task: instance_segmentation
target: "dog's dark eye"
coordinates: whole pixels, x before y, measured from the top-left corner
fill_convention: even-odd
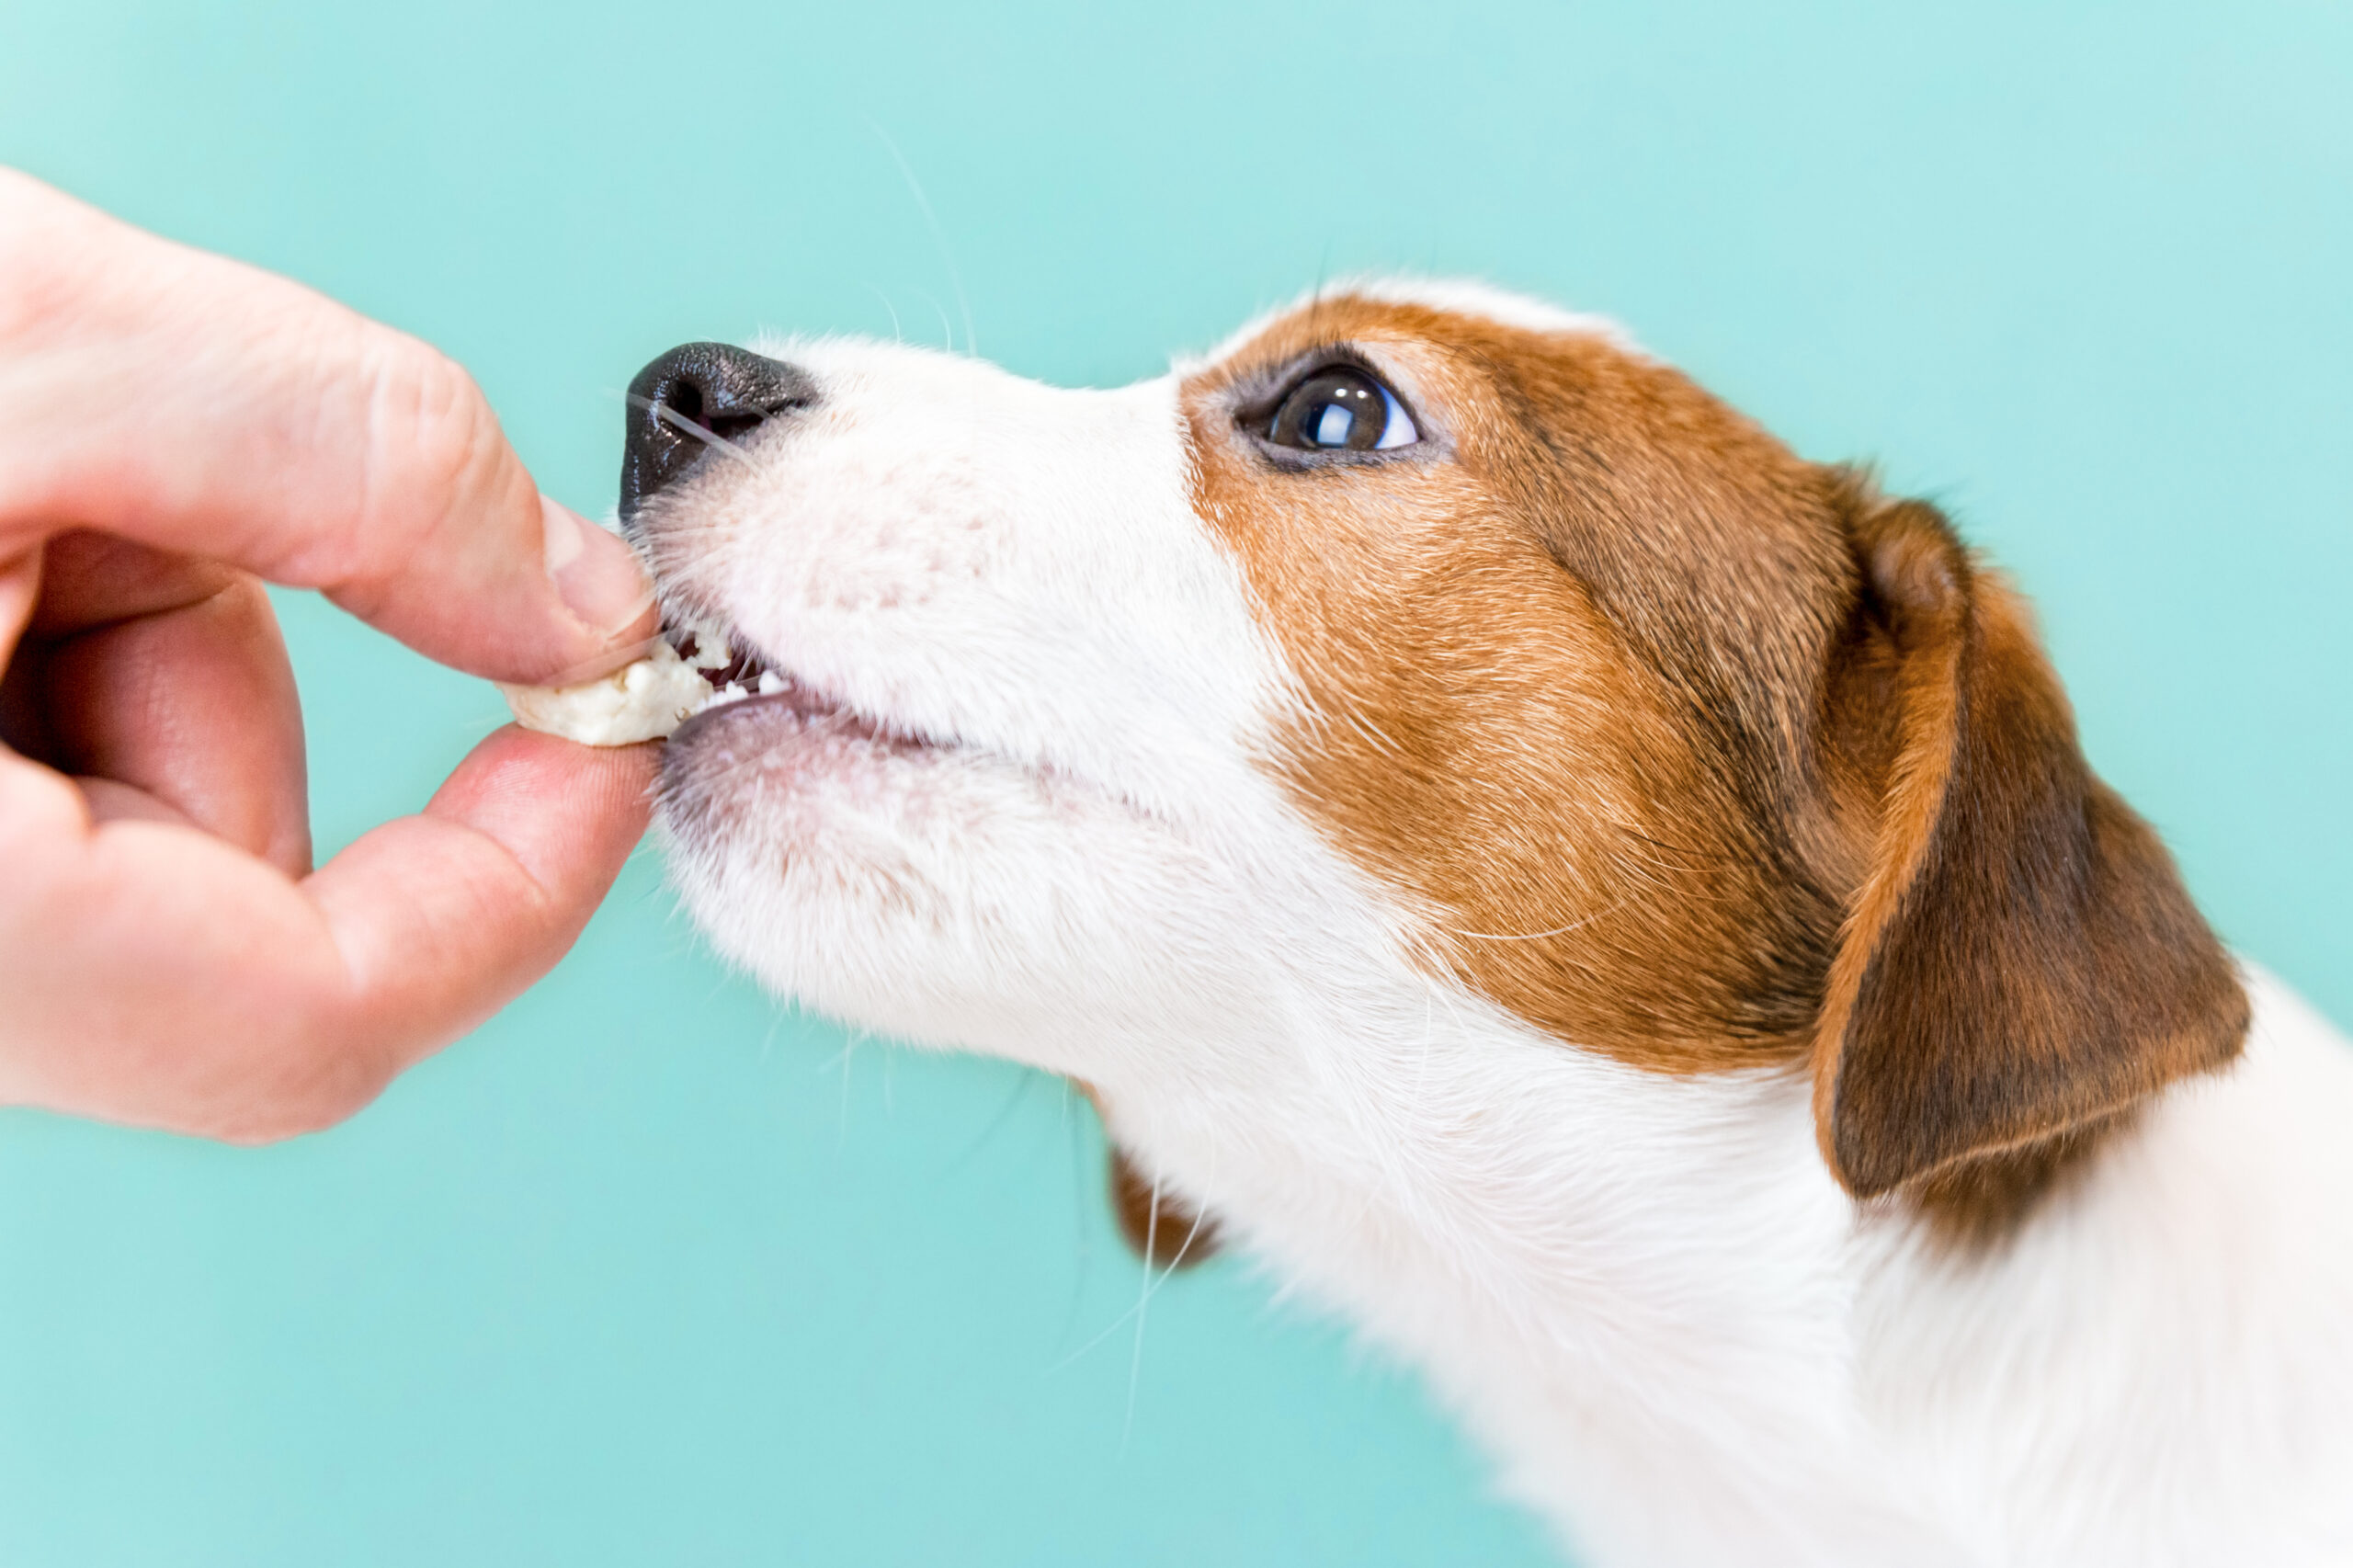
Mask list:
[[[1351,366],[1334,365],[1309,374],[1284,396],[1266,429],[1266,438],[1275,444],[1311,451],[1387,449],[1407,446],[1420,438],[1418,431],[1394,393],[1365,371]]]

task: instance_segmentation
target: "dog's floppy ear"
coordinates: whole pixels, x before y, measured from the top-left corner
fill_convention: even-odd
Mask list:
[[[1086,1081],[1069,1080],[1094,1108],[1104,1126],[1107,1158],[1106,1188],[1117,1229],[1130,1248],[1149,1266],[1172,1271],[1205,1261],[1221,1250],[1221,1240],[1214,1219],[1197,1212],[1143,1172],[1112,1138],[1101,1092]]]
[[[1870,842],[1829,971],[1813,1062],[1818,1138],[1832,1170],[1852,1193],[1867,1198],[1990,1155],[2042,1145],[2108,1119],[2171,1080],[2228,1063],[2241,1048],[2249,1009],[2231,966],[2153,831],[2090,772],[2078,746],[2071,710],[2014,593],[1974,566],[1941,516],[1922,502],[1881,502],[1856,487],[1847,515],[1861,596],[1830,672],[1824,725],[1836,769],[1874,800]]]
[[[1171,1271],[1207,1261],[1222,1248],[1215,1221],[1197,1212],[1143,1174],[1122,1150],[1112,1144],[1108,1150],[1108,1189],[1117,1227],[1129,1247],[1150,1266]]]

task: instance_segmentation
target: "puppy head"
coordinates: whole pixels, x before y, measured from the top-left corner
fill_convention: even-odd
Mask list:
[[[1001,1051],[1116,1087],[1136,1067],[1212,1077],[1241,1014],[1281,1010],[1281,955],[1329,932],[1332,883],[1369,898],[1398,959],[1485,996],[1562,1043],[1667,1074],[1805,1063],[1814,1074],[1824,1155],[1854,1192],[1869,1195],[2100,1123],[2171,1078],[2228,1061],[2245,1028],[2245,1001],[2158,845],[2084,766],[2063,699],[2009,592],[1974,565],[1932,510],[1881,499],[1850,472],[1814,465],[1597,324],[1477,290],[1370,288],[1319,300],[1249,330],[1207,361],[1119,392],[1052,392],[972,362],[868,343],[779,345],[809,394],[647,498],[634,516],[675,611],[730,625],[785,688],[700,716],[669,744],[664,808],[688,900],[719,943],[782,990],[881,1028]]]

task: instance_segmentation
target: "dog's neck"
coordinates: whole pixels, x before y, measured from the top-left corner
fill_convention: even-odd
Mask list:
[[[1289,1020],[1300,1035],[1256,1052],[1259,1083],[1111,1094],[1115,1134],[1282,1274],[1423,1367],[1498,1453],[1511,1491],[1587,1538],[1601,1562],[1698,1560],[1733,1541],[1753,1561],[1826,1561],[1810,1524],[1835,1519],[1855,1562],[1937,1562],[1885,1500],[1899,1492],[1859,1430],[1851,1340],[1853,1211],[1813,1153],[1805,1085],[1787,1074],[1670,1079],[1564,1049],[1456,991],[1403,983],[1377,1005]]]
[[[2099,1413],[2054,1406],[2145,1357],[2211,1341],[2247,1303],[2228,1291],[2185,1299],[2179,1289],[2201,1255],[2177,1245],[2167,1206],[2195,1187],[2208,1214],[2261,1213],[2278,1187],[2313,1176],[2240,1158],[2279,1096],[2258,1068],[2175,1094],[2002,1245],[1974,1253],[1944,1245],[1900,1203],[1859,1210],[1821,1165],[1802,1080],[1786,1072],[1668,1077],[1572,1050],[1462,993],[1403,971],[1324,966],[1310,984],[1259,1011],[1267,1038],[1220,1040],[1220,1074],[1111,1086],[1114,1135],[1276,1270],[1425,1368],[1504,1460],[1506,1485],[1567,1529],[1597,1562],[1917,1563],[2006,1561],[2035,1530],[2033,1453],[2075,1441],[2094,1464],[2130,1465]],[[2086,1273],[2086,1236],[2135,1249]],[[2177,1415],[2195,1422],[2216,1413],[2185,1387]],[[2264,1375],[2293,1378],[2293,1354]],[[2339,1072],[2330,1090],[2352,1112]]]

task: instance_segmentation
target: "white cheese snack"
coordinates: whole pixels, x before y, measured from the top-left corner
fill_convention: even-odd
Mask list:
[[[688,717],[709,704],[716,694],[702,674],[702,661],[687,663],[666,641],[656,641],[649,655],[598,679],[562,687],[499,684],[517,722],[525,728],[595,746],[620,746],[668,736]]]

